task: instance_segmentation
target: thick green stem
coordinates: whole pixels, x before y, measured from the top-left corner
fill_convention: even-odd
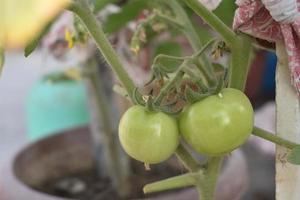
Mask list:
[[[212,157],[208,162],[206,167],[203,171],[203,177],[199,179],[199,181],[197,185],[197,188],[201,195],[201,200],[213,200],[217,181],[218,179],[218,175],[222,164],[223,158],[221,157]]]
[[[86,27],[88,31],[95,41],[97,46],[108,63],[114,71],[125,88],[130,96],[131,98],[135,87],[135,86],[132,80],[128,74],[123,67],[116,53],[106,37],[101,25],[93,13],[89,6],[85,0],[80,0],[71,3],[68,9],[73,12],[77,14],[83,23]]]
[[[179,159],[186,169],[187,169],[191,172],[195,172],[199,170],[200,166],[198,162],[195,159],[185,148],[182,144],[180,144],[175,153],[178,159]]]
[[[241,36],[237,37],[235,42],[232,48],[231,49],[231,63],[229,72],[230,74],[230,78],[229,85],[230,87],[238,89],[244,91],[245,86],[249,69],[250,68],[252,53],[253,48],[252,45],[251,41],[249,37],[245,35],[239,35]]]
[[[193,10],[208,24],[217,32],[221,35],[227,44],[231,47],[235,42],[237,35],[225,24],[214,14],[210,11],[198,0],[184,0],[185,3]]]
[[[254,127],[252,133],[252,134],[262,138],[269,141],[277,144],[278,145],[291,149],[295,148],[300,146],[300,144],[295,143],[282,138],[271,133],[267,131],[257,127]]]

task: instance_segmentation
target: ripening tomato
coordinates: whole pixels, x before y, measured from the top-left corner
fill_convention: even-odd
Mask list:
[[[162,112],[155,112],[149,111],[144,107],[139,105],[135,105],[128,109],[122,117],[119,126],[119,138],[122,146],[126,152],[128,154],[135,159],[148,164],[152,164],[159,163],[165,160],[171,156],[175,151],[179,143],[179,132],[177,123],[176,119]]]
[[[180,117],[179,122],[179,128],[182,135],[186,142],[193,147],[193,149],[199,153],[214,156],[225,154],[230,152],[244,143],[250,135],[253,128],[254,118],[254,114],[252,106],[249,100],[244,93],[236,89],[226,88],[221,91],[218,95],[213,95],[208,97],[185,108]]]

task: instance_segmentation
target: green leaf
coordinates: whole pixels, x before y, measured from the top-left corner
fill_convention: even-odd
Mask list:
[[[109,34],[112,33],[116,32],[126,25],[129,22],[135,19],[139,15],[142,10],[148,7],[150,1],[148,0],[129,0],[128,3],[123,6],[122,6],[120,11],[116,13],[114,13],[108,16],[107,19],[104,24],[104,31]]]
[[[289,163],[296,165],[300,165],[300,146],[296,146],[298,147],[293,148],[289,155],[287,159]]]
[[[118,1],[116,0],[95,0],[93,1],[94,5],[94,13],[96,13],[100,11],[105,8],[108,4],[116,3]]]
[[[51,21],[51,22],[47,24],[40,34],[29,43],[28,44],[25,48],[24,51],[24,56],[27,57],[35,50],[38,45],[40,41],[43,37],[49,30],[53,23],[53,21]]]
[[[196,92],[193,90],[188,86],[187,87],[185,90],[185,96],[186,100],[190,103],[192,103],[203,100],[204,99],[209,96],[211,95],[207,93],[202,93]]]

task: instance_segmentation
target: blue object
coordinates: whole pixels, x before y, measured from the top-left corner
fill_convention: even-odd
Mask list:
[[[84,86],[82,82],[69,79],[60,73],[55,73],[44,77],[34,85],[29,94],[27,101],[27,111],[28,133],[29,140],[36,140],[57,133],[57,132],[84,125],[88,124],[90,120],[88,111],[86,94]]]
[[[263,93],[275,93],[275,80],[276,68],[277,58],[275,53],[271,52],[267,52],[266,59],[266,65],[265,70],[263,74],[262,84],[262,88],[261,88]]]

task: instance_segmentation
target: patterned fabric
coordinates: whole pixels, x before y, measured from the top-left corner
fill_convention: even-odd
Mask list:
[[[282,22],[278,22],[272,17],[270,13],[274,14],[274,10],[267,9],[261,0],[237,0],[236,3],[238,5],[238,9],[236,11],[233,26],[234,29],[237,29],[254,37],[266,40],[270,42],[274,42],[280,40],[284,41],[288,58],[291,77],[291,82],[300,97],[300,17],[296,16],[288,17],[289,19],[293,18],[293,21],[290,23]],[[297,0],[297,8],[299,12],[300,6],[300,0]],[[277,0],[263,0],[264,2],[268,1],[273,2]],[[284,8],[280,8],[284,13]],[[280,0],[283,1],[289,1],[287,0]]]

